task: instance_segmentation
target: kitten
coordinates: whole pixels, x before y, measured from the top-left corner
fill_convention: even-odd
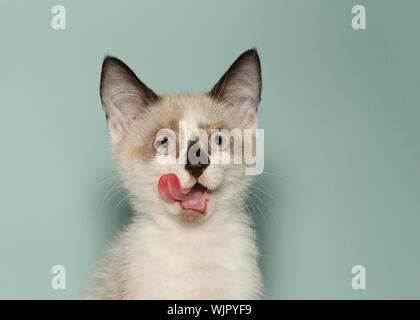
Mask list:
[[[98,269],[94,271],[87,295],[87,299],[258,299],[262,297],[262,283],[257,261],[257,251],[254,232],[242,202],[251,178],[245,174],[246,164],[220,161],[220,155],[243,155],[242,151],[248,141],[238,142],[228,135],[234,128],[256,130],[258,121],[257,110],[261,93],[261,70],[259,57],[255,48],[242,53],[209,93],[159,96],[139,80],[131,69],[121,61],[113,57],[106,57],[102,66],[100,91],[115,161],[125,186],[133,197],[132,204],[137,213],[132,222],[117,238],[107,251]],[[239,149],[232,146],[239,143]]]

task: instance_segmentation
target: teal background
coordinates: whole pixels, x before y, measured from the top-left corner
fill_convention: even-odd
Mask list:
[[[113,165],[98,91],[101,62],[105,54],[115,55],[129,64],[146,83],[159,93],[198,92],[209,89],[242,51],[254,46],[260,51],[263,71],[263,93],[260,108],[261,128],[265,129],[265,173],[257,178],[249,204],[255,214],[261,251],[260,261],[268,299],[357,299],[420,298],[420,206],[419,195],[420,166],[419,31],[420,1],[243,1],[74,1],[10,1],[0,0],[0,103],[1,107],[0,208],[0,298],[80,299],[88,282],[88,276],[106,245],[129,219],[130,210]],[[67,31],[56,31],[51,28],[51,7],[61,3],[67,10]],[[363,3],[367,12],[367,30],[355,31],[351,28],[351,7]],[[351,267],[357,264],[365,265],[367,272],[367,289],[355,291],[351,286]],[[65,265],[67,273],[67,290],[51,289],[51,267],[57,264]]]

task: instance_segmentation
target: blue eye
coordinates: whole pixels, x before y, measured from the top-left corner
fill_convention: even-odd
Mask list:
[[[160,141],[160,145],[166,148],[168,147],[168,140],[169,140],[167,136],[166,135],[163,139],[163,140]]]
[[[171,153],[176,150],[176,139],[170,135],[165,133],[162,133],[157,135],[153,142],[153,146],[156,152],[160,154],[167,154]]]
[[[230,138],[226,133],[220,131],[218,132],[214,132],[210,137],[210,146],[212,149],[221,151],[225,149],[229,146]]]

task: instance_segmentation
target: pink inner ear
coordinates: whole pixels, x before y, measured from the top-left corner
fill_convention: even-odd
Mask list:
[[[142,115],[138,113],[134,113],[133,115],[125,115],[119,110],[115,110],[115,113],[108,116],[108,126],[109,132],[114,142],[118,142],[126,135],[128,131],[130,126],[131,126],[136,122],[142,120]]]
[[[108,128],[109,133],[113,142],[115,143],[121,140],[126,133],[126,131],[124,127],[122,127],[119,121],[111,117],[110,117],[107,122]]]
[[[255,110],[249,109],[246,114],[243,120],[243,124],[244,128],[255,128],[257,124],[258,120],[257,112]]]
[[[232,114],[238,118],[242,128],[255,128],[257,125],[258,121],[258,117],[256,109],[256,104],[252,103],[252,99],[248,99],[244,101],[243,101],[232,108]]]

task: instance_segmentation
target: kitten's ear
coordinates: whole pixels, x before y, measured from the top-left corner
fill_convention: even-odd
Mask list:
[[[127,132],[131,123],[135,120],[140,120],[144,117],[145,108],[159,100],[159,96],[141,82],[130,68],[120,60],[114,57],[107,56],[104,60],[102,66],[100,89],[100,93],[103,109],[106,115],[110,135],[113,142],[117,142],[122,139]]]
[[[239,121],[243,128],[256,128],[258,123],[257,108],[261,98],[261,91],[262,85],[260,60],[256,49],[250,49],[239,56],[217,83],[210,92],[210,96],[217,100],[225,103],[230,107],[233,114],[239,117]]]

